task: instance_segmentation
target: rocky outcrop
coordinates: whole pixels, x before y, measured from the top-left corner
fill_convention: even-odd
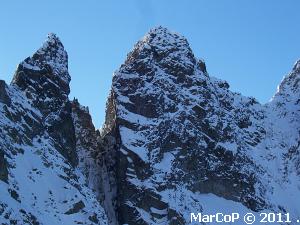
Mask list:
[[[10,100],[9,96],[7,94],[6,90],[6,86],[5,81],[1,80],[0,81],[0,101],[1,103],[9,105],[11,101]]]
[[[0,151],[0,180],[6,183],[8,183],[8,167],[7,162],[4,155],[4,152]]]

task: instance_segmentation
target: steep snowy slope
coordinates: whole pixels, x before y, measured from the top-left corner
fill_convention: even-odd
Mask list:
[[[102,133],[102,139],[113,138],[117,144],[110,147],[105,157],[115,157],[107,165],[114,176],[111,180],[113,191],[106,194],[114,196],[118,220],[122,224],[190,224],[190,212],[221,212],[225,211],[256,212],[290,212],[293,219],[300,218],[300,212],[296,202],[300,199],[299,166],[299,101],[298,81],[300,76],[297,64],[291,74],[285,78],[272,102],[266,105],[261,105],[253,98],[248,98],[230,91],[228,83],[209,76],[204,62],[195,57],[185,38],[162,27],[152,29],[142,40],[137,43],[125,62],[114,75],[112,88],[107,107],[107,116]]]
[[[95,193],[87,182],[87,177],[81,163],[77,166],[82,154],[89,154],[88,149],[81,145],[80,149],[77,141],[80,131],[75,130],[72,111],[79,106],[68,100],[70,76],[68,72],[68,57],[61,42],[54,34],[50,34],[42,47],[31,57],[24,60],[18,67],[10,86],[1,81],[0,85],[0,224],[9,224],[107,224],[107,217]]]

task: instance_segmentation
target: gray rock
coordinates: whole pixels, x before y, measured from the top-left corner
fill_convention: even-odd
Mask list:
[[[8,165],[4,155],[4,153],[0,148],[0,180],[6,183],[8,183]]]
[[[12,102],[11,101],[6,91],[6,86],[5,81],[1,80],[0,81],[0,102],[4,104],[8,105]]]

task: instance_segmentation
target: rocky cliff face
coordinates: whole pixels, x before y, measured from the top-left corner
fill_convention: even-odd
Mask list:
[[[32,56],[20,63],[10,86],[0,81],[0,219],[3,224],[106,224],[115,225],[190,224],[190,213],[232,213],[289,212],[293,220],[300,219],[300,212],[297,206],[300,195],[300,167],[299,84],[300,78],[299,61],[295,65],[292,72],[285,77],[273,98],[268,104],[262,105],[255,100],[230,91],[228,82],[209,76],[204,61],[196,59],[185,37],[161,27],[153,29],[135,45],[125,62],[113,76],[112,88],[107,102],[105,123],[99,132],[95,129],[87,107],[82,107],[77,99],[68,100],[70,76],[68,72],[68,57],[63,45],[54,34],[50,34],[42,47]]]

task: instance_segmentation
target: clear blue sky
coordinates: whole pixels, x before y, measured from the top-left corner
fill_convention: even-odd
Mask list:
[[[300,56],[300,1],[294,0],[222,0],[163,0],[108,0],[64,1],[58,0],[44,1],[36,0],[18,1],[12,0],[0,2],[0,78],[10,82],[17,64],[35,51],[42,44],[48,32],[54,32],[59,36],[68,52],[70,73],[72,77],[70,98],[76,96],[83,105],[89,106],[96,127],[100,127],[104,118],[105,104],[111,83],[112,74],[125,59],[126,55],[132,48],[135,42],[139,39],[152,27],[159,25],[165,26],[186,36],[196,56],[205,60],[210,75],[227,80],[230,84],[232,90],[240,92],[245,95],[256,97],[260,102],[265,103],[271,98],[284,75],[289,72],[293,64]]]

